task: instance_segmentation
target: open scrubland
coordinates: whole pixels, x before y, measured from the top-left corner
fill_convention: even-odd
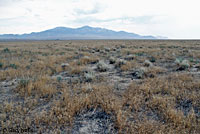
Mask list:
[[[200,133],[200,41],[143,40],[95,40],[81,41],[32,41],[0,42],[0,133],[4,132],[8,133],[16,131],[35,133],[70,133],[74,134],[85,133],[103,133],[142,134],[163,133],[172,134],[177,133],[181,134],[186,133],[191,134]]]

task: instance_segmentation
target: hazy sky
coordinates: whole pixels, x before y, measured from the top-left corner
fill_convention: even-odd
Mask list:
[[[86,25],[97,27],[107,28],[118,31],[122,30],[139,34],[144,35],[165,36],[171,38],[196,38],[200,39],[200,0],[0,0],[0,34],[11,33],[25,33],[36,32],[59,26],[74,27],[72,28],[80,27]]]

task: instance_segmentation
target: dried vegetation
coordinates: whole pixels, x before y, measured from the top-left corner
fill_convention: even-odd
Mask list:
[[[127,133],[149,134],[156,133],[181,133],[188,133],[193,134],[200,133],[200,41],[170,41],[132,40],[122,41],[118,40],[114,41],[110,40],[102,41],[40,41],[0,42],[0,132],[6,129],[13,128],[29,128],[35,133]]]

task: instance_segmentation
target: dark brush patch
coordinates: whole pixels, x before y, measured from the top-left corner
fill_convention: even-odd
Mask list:
[[[176,109],[181,110],[184,114],[186,117],[188,115],[193,106],[192,103],[192,101],[188,99],[184,99],[182,100],[178,100],[177,102]]]
[[[71,133],[74,134],[81,134],[79,133],[88,134],[90,133],[95,134],[113,134],[117,133],[117,131],[114,127],[114,123],[113,123],[111,115],[106,113],[106,112],[99,108],[93,108],[86,110],[78,114],[75,118],[75,119]]]

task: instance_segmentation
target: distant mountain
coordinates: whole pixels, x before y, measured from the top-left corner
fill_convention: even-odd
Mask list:
[[[159,39],[159,38],[152,36],[142,36],[134,33],[130,33],[123,31],[119,31],[119,32],[103,28],[94,27],[86,26],[82,26],[84,27],[76,28],[58,27],[51,29],[39,32],[33,32],[29,34],[6,34],[0,35],[0,39],[10,40],[14,39],[21,40],[61,40],[80,39]]]

